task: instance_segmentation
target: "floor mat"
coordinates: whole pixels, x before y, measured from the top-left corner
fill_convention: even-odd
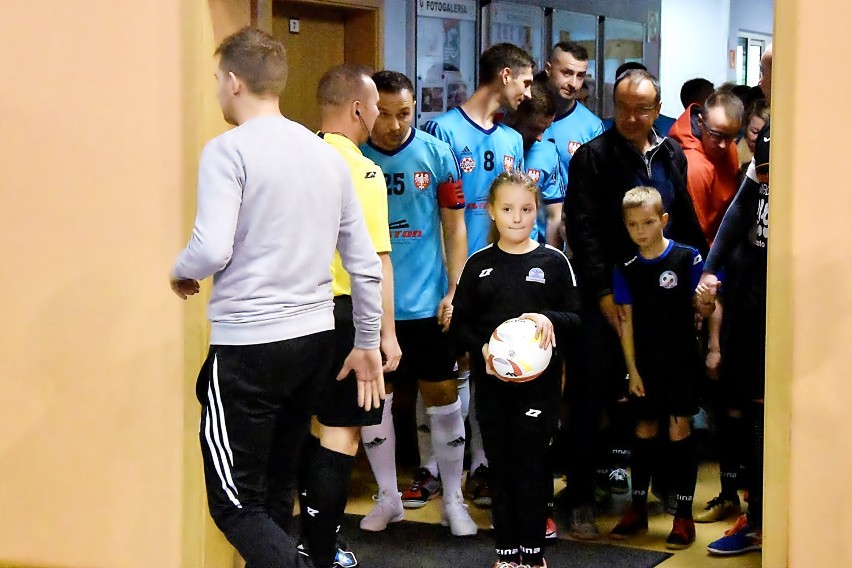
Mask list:
[[[370,533],[360,530],[358,524],[362,516],[346,515],[341,532],[343,539],[356,554],[361,568],[428,568],[449,567],[472,568],[490,568],[496,559],[491,531],[481,530],[477,536],[465,538],[451,537],[448,528],[436,524],[407,521],[392,524],[382,533]],[[549,568],[652,568],[669,558],[672,554],[605,544],[585,543],[558,539],[546,547],[545,556]]]

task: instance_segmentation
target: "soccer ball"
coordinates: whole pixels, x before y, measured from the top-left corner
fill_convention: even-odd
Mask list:
[[[532,320],[515,318],[505,321],[496,328],[489,341],[489,361],[500,378],[509,382],[526,382],[534,379],[543,373],[550,363],[552,353],[552,349],[550,345],[543,349],[539,345],[540,338],[536,334],[536,324]]]

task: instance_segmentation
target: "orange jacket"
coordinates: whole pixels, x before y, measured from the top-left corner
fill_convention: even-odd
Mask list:
[[[701,107],[693,104],[679,117],[670,131],[669,136],[677,141],[682,147],[686,156],[688,165],[687,186],[700,224],[708,243],[712,245],[724,215],[737,191],[737,175],[739,168],[737,149],[735,144],[729,144],[727,153],[722,160],[711,162],[704,151],[701,139],[695,135],[694,126],[697,131],[697,116]]]

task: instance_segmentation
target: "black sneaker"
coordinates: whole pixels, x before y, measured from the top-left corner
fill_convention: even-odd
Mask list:
[[[335,559],[333,565],[334,568],[353,568],[357,566],[358,562],[353,552],[347,550],[348,546],[342,541],[338,539],[337,546],[337,551],[335,555]],[[297,546],[297,551],[301,556],[310,558],[309,552],[306,545],[301,542]]]
[[[488,467],[484,465],[480,465],[472,474],[469,474],[466,483],[466,491],[469,497],[477,506],[484,507],[490,507],[492,499],[490,487],[489,483],[490,479],[490,473]]]
[[[616,468],[611,471],[609,475],[609,485],[611,493],[622,495],[627,493],[630,491],[629,480],[629,476],[625,468]]]
[[[440,480],[434,477],[428,469],[424,468],[419,468],[415,473],[412,483],[408,490],[404,491],[401,497],[404,508],[411,509],[421,508],[427,504],[429,500],[436,498],[441,492],[442,488]]]

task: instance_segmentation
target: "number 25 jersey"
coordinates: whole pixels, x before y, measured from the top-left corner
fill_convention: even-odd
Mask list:
[[[468,241],[468,254],[487,246],[492,221],[486,209],[489,188],[492,182],[500,173],[518,168],[523,172],[523,143],[521,135],[511,128],[502,124],[496,124],[489,129],[484,129],[471,120],[459,106],[431,120],[424,125],[424,130],[449,144],[459,161],[466,204],[465,217]]]
[[[382,168],[386,182],[389,223],[392,248],[390,253],[394,274],[395,320],[409,320],[436,317],[438,304],[447,290],[447,278],[443,259],[440,208],[460,209],[465,206],[459,179],[459,171],[455,157],[447,144],[424,132],[411,128],[409,138],[398,148],[392,151],[386,151],[369,142],[361,147],[363,153]]]

